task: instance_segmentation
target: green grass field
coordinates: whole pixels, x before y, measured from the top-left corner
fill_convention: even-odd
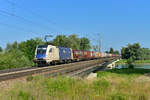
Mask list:
[[[3,100],[149,100],[150,98],[150,80],[149,76],[144,75],[150,72],[150,70],[140,69],[114,69],[112,70],[98,72],[98,78],[93,80],[82,79],[80,78],[59,77],[55,78],[44,78],[40,76],[37,76],[33,78],[31,76],[27,78],[27,82],[22,83],[16,82],[10,89],[4,90],[6,89],[1,89],[0,95],[0,99]]]
[[[132,64],[150,64],[150,60],[137,60]],[[127,60],[123,59],[119,61],[115,64],[127,64]]]

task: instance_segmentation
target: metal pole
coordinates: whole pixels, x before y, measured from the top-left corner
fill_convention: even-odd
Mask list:
[[[54,37],[51,35],[45,35],[45,38],[44,38],[47,44],[48,44],[47,38],[50,37]]]
[[[99,32],[98,35],[98,42],[99,46],[98,44],[99,50],[100,53],[101,51],[101,37]]]

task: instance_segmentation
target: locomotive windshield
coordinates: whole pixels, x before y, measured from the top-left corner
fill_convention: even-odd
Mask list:
[[[49,46],[47,45],[39,45],[38,48],[47,48]]]
[[[39,45],[37,49],[37,54],[46,54],[47,46],[48,45]]]
[[[46,54],[46,49],[37,49],[37,54]]]

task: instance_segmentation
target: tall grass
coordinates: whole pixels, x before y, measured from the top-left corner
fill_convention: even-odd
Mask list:
[[[16,83],[13,88],[9,90],[1,91],[0,94],[0,99],[3,100],[146,100],[150,99],[150,81],[146,78],[145,81],[141,81],[141,77],[143,78],[146,76],[143,76],[144,74],[149,72],[149,70],[143,70],[127,69],[123,69],[119,70],[113,69],[115,70],[111,70],[102,72],[98,72],[98,78],[95,80],[89,80],[78,78],[61,77],[53,78],[46,78],[39,76],[33,77],[33,79],[26,82],[22,84],[20,83]]]

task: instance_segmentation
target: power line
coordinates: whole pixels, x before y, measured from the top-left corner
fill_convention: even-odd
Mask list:
[[[102,38],[100,33],[96,33],[98,34],[90,34],[92,35],[88,34],[85,36],[88,37],[89,40],[92,41],[94,42],[92,43],[90,43],[94,46],[97,46],[98,47],[98,51],[101,52],[102,50]],[[94,37],[93,38],[93,36],[94,36]],[[93,45],[93,43],[94,43],[94,44]]]
[[[1,22],[0,23],[0,24],[11,28],[16,28],[18,31],[18,29],[22,31],[24,30],[26,32],[33,33],[37,33],[35,32],[34,31],[30,29],[26,29],[22,27],[18,26],[11,25],[7,23]],[[0,16],[4,16],[4,17],[8,15],[2,14],[0,12]]]
[[[49,23],[49,22],[54,25],[56,26],[56,23],[51,21],[44,16],[43,16],[40,14],[33,12],[33,10],[24,9],[24,8],[16,3],[9,0],[3,0],[8,3],[12,6],[15,6],[16,8],[23,9],[22,11],[25,11],[31,14],[32,15],[37,17]],[[15,17],[22,20],[31,24],[33,24],[41,28],[42,26],[44,29],[48,29],[49,31],[49,27],[46,26],[40,23],[40,24],[34,21],[29,20],[26,18],[18,15],[14,13],[11,13],[5,10],[0,10],[1,13],[11,16]],[[59,32],[60,29],[60,27],[58,31],[56,28],[55,30],[61,34],[64,32],[60,31]],[[86,34],[85,36],[87,36]]]
[[[14,29],[14,27],[17,31],[18,30],[25,32],[32,33],[36,33],[31,30],[25,29],[25,28],[12,25],[6,24],[8,23],[0,22],[0,25],[3,25]]]
[[[99,52],[101,52],[101,46],[102,48],[101,43],[101,36],[99,32],[98,34],[98,38],[99,48]]]
[[[41,14],[39,14],[32,11],[31,9],[30,11],[26,9],[26,11],[34,16],[41,18],[43,20],[47,22],[50,22],[52,25],[55,25],[57,28],[62,28],[60,27],[58,25],[56,26],[56,22],[54,22],[46,18],[47,17],[41,16]],[[6,2],[12,5],[22,9],[23,9],[22,6],[20,6],[17,4],[9,0],[5,0]],[[57,29],[54,29],[58,31]],[[61,31],[59,31],[60,33]],[[60,29],[59,29],[60,30]]]
[[[43,24],[39,24],[30,20],[26,19],[25,17],[19,16],[15,14],[8,12],[9,11],[0,10],[1,13],[11,16],[18,18],[22,20],[31,24],[33,24],[40,27],[42,26],[47,29],[50,29],[46,26],[41,25]]]

